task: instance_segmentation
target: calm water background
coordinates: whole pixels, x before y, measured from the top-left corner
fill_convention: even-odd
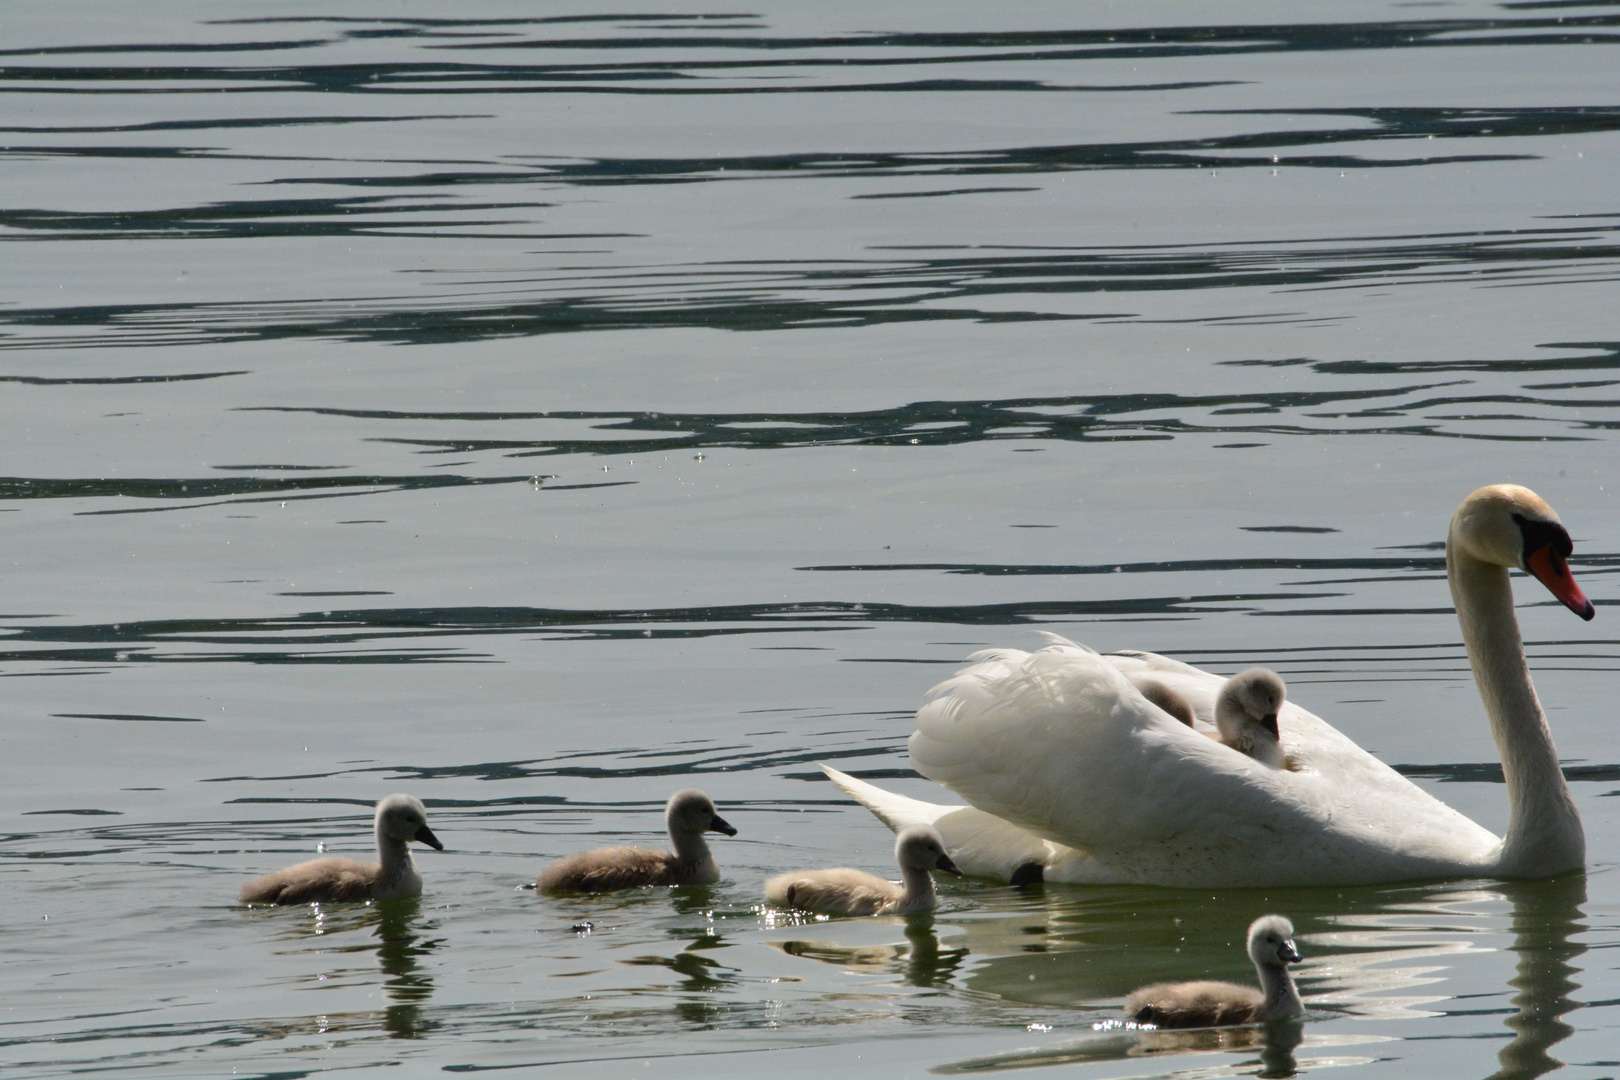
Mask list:
[[[1608,1076],[1620,1067],[1616,686],[1620,506],[1613,495],[1620,412],[1620,4],[643,4],[635,6],[50,4],[0,8],[0,602],[0,686],[0,1069],[19,1075],[304,1075],[392,1063],[406,1071],[574,1076],[918,1074],[1053,1068],[1070,1075]],[[920,694],[978,646],[1031,644],[1042,627],[1106,648],[1147,647],[1225,672],[1269,664],[1297,698],[1451,803],[1500,830],[1506,799],[1445,589],[1440,544],[1451,508],[1474,486],[1505,479],[1532,485],[1563,513],[1598,620],[1587,626],[1520,581],[1529,654],[1590,835],[1585,879],[1262,893],[947,885],[935,919],[798,922],[758,910],[763,876],[826,861],[889,869],[889,832],[820,779],[818,760],[929,798],[903,747]],[[1311,1020],[1281,1033],[1155,1039],[1093,1028],[1147,977],[1246,977],[1238,936],[1261,910],[1292,914]],[[429,883],[419,904],[246,912],[232,903],[242,878],[327,850],[366,852],[371,802],[395,789],[422,796],[449,851],[418,856]],[[710,791],[742,835],[716,844],[727,877],[714,888],[559,902],[519,890],[545,859],[603,842],[657,842],[667,793],[692,784]]]

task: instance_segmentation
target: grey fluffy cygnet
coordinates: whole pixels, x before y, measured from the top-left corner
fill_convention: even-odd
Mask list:
[[[1286,689],[1282,679],[1269,669],[1256,667],[1244,671],[1226,681],[1216,699],[1215,721],[1223,744],[1273,768],[1285,768],[1285,757],[1280,744],[1278,714],[1286,698]]]
[[[1190,703],[1179,693],[1162,683],[1151,679],[1143,679],[1135,684],[1140,693],[1151,703],[1188,727],[1193,727],[1195,715]]]
[[[1247,951],[1259,975],[1260,989],[1220,981],[1201,981],[1155,984],[1136,990],[1126,999],[1125,1014],[1136,1022],[1164,1028],[1189,1028],[1267,1022],[1301,1016],[1305,1010],[1286,965],[1302,959],[1292,943],[1293,927],[1287,918],[1275,914],[1260,917],[1248,928]]]
[[[712,800],[700,790],[686,789],[673,794],[666,807],[666,821],[674,852],[628,847],[612,847],[591,850],[563,858],[541,870],[535,888],[545,892],[603,892],[651,886],[711,885],[721,875],[703,834],[712,831],[735,837],[737,830],[719,816]]]
[[[837,915],[909,914],[936,908],[937,898],[931,872],[936,869],[960,877],[962,873],[948,855],[939,833],[930,826],[916,825],[901,830],[896,839],[895,856],[903,877],[903,886],[858,869],[842,868],[792,872],[774,877],[765,882],[765,900],[772,905]]]
[[[308,861],[256,878],[240,888],[239,900],[248,904],[294,905],[307,903],[382,900],[419,896],[424,881],[414,862],[408,845],[413,839],[442,851],[444,846],[427,826],[425,807],[417,798],[406,794],[393,794],[378,802],[375,815],[375,831],[380,862],[375,863],[339,857],[329,857]]]

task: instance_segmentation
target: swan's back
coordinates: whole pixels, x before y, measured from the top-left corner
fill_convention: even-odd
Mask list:
[[[1135,991],[1126,999],[1125,1014],[1139,1023],[1150,1023],[1163,1028],[1207,1027],[1249,1023],[1255,1019],[1263,1002],[1263,995],[1254,988],[1221,981],[1189,981],[1191,982],[1154,984]]]
[[[766,900],[773,905],[829,914],[858,916],[884,913],[898,905],[903,891],[900,886],[867,872],[852,868],[844,867],[787,873],[768,879],[765,889]]]
[[[610,847],[583,852],[561,859],[542,870],[535,886],[542,892],[601,892],[644,887],[709,884],[718,879],[718,872],[711,861],[706,868],[713,873],[706,874],[702,865],[682,864],[673,853],[632,847]]]
[[[355,902],[375,899],[382,873],[381,864],[338,857],[328,857],[299,864],[255,878],[241,887],[239,894],[240,902],[250,904],[293,905],[328,902]]]
[[[1470,866],[1489,867],[1501,843],[1495,836],[1417,788],[1317,717],[1289,702],[1280,715],[1284,749],[1299,771],[1275,770],[1228,750],[1149,705],[1131,681],[1151,676],[1185,698],[1200,716],[1211,715],[1223,678],[1153,654],[1102,655],[1054,636],[1054,643],[1033,653],[1001,649],[973,655],[974,664],[929,692],[908,745],[917,770],[963,795],[972,805],[1055,843],[1086,853],[1086,880],[1195,886],[1341,884],[1439,876]],[[1280,843],[1290,852],[1287,860],[1274,857]]]

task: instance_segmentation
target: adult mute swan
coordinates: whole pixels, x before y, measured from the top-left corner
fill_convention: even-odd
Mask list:
[[[715,805],[703,791],[686,788],[672,795],[666,807],[666,823],[675,852],[627,847],[609,847],[578,853],[554,862],[540,872],[535,888],[543,892],[603,892],[654,886],[709,885],[720,879],[719,869],[702,834],[712,831],[735,837],[737,830],[718,815]]]
[[[308,861],[254,879],[240,888],[239,899],[241,903],[283,905],[397,899],[420,895],[423,881],[407,846],[413,839],[443,851],[443,845],[427,826],[425,808],[419,800],[407,794],[393,794],[377,803],[374,823],[380,863],[374,863],[339,857],[329,857]]]
[[[1257,969],[1261,990],[1221,981],[1198,981],[1154,984],[1137,990],[1126,998],[1125,1014],[1137,1022],[1164,1028],[1186,1028],[1269,1022],[1301,1016],[1305,1010],[1286,966],[1301,959],[1292,941],[1293,929],[1291,922],[1281,915],[1264,915],[1252,923],[1247,934],[1247,953]]]
[[[765,883],[766,902],[777,906],[838,915],[910,914],[934,909],[938,903],[931,871],[936,869],[958,876],[962,874],[951,859],[937,830],[926,826],[910,826],[899,831],[895,847],[895,857],[903,877],[903,887],[858,869],[846,868],[791,872],[773,877]]]
[[[930,691],[908,744],[915,769],[968,799],[969,807],[937,805],[899,796],[822,766],[836,783],[896,830],[912,824],[933,824],[965,873],[1008,880],[1037,864],[1048,882],[1139,883],[1179,887],[1345,885],[1460,876],[1545,877],[1584,866],[1584,834],[1527,670],[1507,570],[1522,567],[1584,620],[1595,614],[1565,565],[1573,544],[1554,511],[1532,491],[1516,485],[1494,485],[1469,494],[1453,516],[1447,542],[1447,573],[1472,669],[1503,764],[1511,815],[1501,839],[1427,794],[1293,701],[1283,705],[1278,724],[1293,771],[1275,769],[1230,752],[1149,705],[1131,680],[1150,676],[1182,695],[1204,716],[1224,681],[1215,675],[1148,652],[1105,656],[1057,637],[1039,651],[991,650],[971,656],[976,663]]]

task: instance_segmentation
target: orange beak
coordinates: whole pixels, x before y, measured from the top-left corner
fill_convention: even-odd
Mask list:
[[[1583,619],[1589,621],[1595,616],[1595,608],[1576,583],[1563,557],[1549,544],[1532,553],[1527,560],[1527,568],[1548,590],[1568,608]]]

